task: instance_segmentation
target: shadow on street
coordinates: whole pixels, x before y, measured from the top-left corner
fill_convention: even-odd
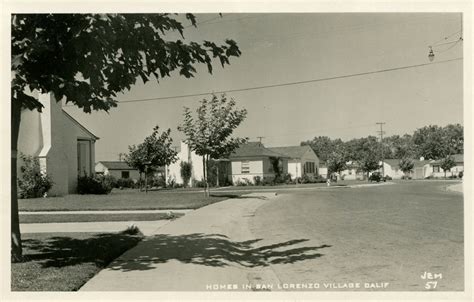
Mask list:
[[[165,263],[171,260],[176,260],[183,263],[195,264],[207,266],[222,267],[230,265],[239,265],[246,268],[263,267],[273,264],[287,264],[305,260],[318,258],[324,255],[317,251],[323,248],[332,247],[329,245],[325,245],[309,247],[296,247],[295,245],[308,241],[308,239],[302,239],[292,240],[275,244],[256,247],[253,245],[263,239],[258,239],[239,242],[231,241],[227,236],[216,234],[207,234],[196,233],[176,236],[168,235],[157,235],[148,239],[140,244],[140,251],[148,251],[146,255],[138,255],[132,260],[122,259],[114,262],[111,268],[115,270],[129,271],[154,269],[153,264]]]

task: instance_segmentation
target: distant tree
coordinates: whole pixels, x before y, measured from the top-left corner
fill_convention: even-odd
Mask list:
[[[182,180],[183,178],[183,183],[184,187],[188,187],[192,174],[192,164],[188,162],[182,161],[180,164],[180,173]]]
[[[144,82],[152,79],[158,79],[170,76],[177,70],[180,75],[190,78],[196,73],[196,64],[206,64],[208,72],[212,72],[212,58],[218,58],[222,66],[229,63],[230,57],[240,57],[240,50],[233,40],[226,40],[224,45],[218,45],[210,41],[205,41],[201,44],[191,41],[185,42],[183,34],[184,25],[169,14],[64,14],[13,14],[11,18],[11,95],[11,222],[11,255],[14,262],[22,260],[22,249],[19,222],[16,177],[18,137],[22,110],[36,110],[41,111],[42,105],[29,91],[53,94],[57,101],[65,100],[88,112],[92,110],[108,110],[117,104],[116,98],[118,94],[134,85],[139,77]],[[193,26],[197,25],[195,16],[191,14],[184,14]],[[171,38],[178,32],[182,37]]]
[[[140,174],[140,182],[141,180],[141,174],[144,173],[146,177],[148,172],[147,168],[155,169],[159,167],[169,165],[177,160],[177,152],[171,147],[172,143],[171,133],[170,129],[160,134],[158,126],[155,126],[151,135],[145,138],[144,142],[135,147],[135,145],[129,146],[129,153],[126,157],[126,162],[132,167],[136,168]]]
[[[450,169],[456,165],[455,161],[452,156],[448,156],[444,158],[440,161],[440,166],[443,170],[444,172],[444,176],[446,179],[446,172],[450,170]]]
[[[379,159],[378,157],[373,155],[374,154],[367,154],[362,158],[361,158],[357,161],[358,163],[358,167],[359,171],[366,173],[368,179],[369,173],[376,170],[380,168]]]
[[[405,157],[401,159],[399,163],[400,170],[406,175],[412,172],[413,172],[414,166],[414,162],[411,158]]]
[[[447,139],[443,130],[440,126],[430,125],[416,130],[413,135],[413,141],[416,146],[417,152],[418,157],[423,157],[426,159],[440,159],[445,157],[449,152],[449,147]]]
[[[318,136],[309,141],[301,142],[301,145],[309,145],[314,151],[317,155],[320,160],[326,162],[332,153],[340,151],[343,147],[343,143],[341,139],[336,139],[332,140],[332,139],[326,136]]]
[[[413,142],[412,135],[406,134],[402,136],[394,135],[384,138],[384,142],[386,146],[390,151],[390,157],[385,148],[384,154],[386,155],[385,158],[392,158],[399,159],[408,158],[412,158],[416,155],[416,151],[415,146]]]
[[[333,173],[337,173],[339,174],[344,170],[347,168],[345,156],[340,152],[333,151],[328,157],[326,162],[328,169],[328,175],[332,175]]]
[[[464,143],[463,130],[463,126],[459,124],[450,124],[443,128],[443,132],[445,139],[445,143],[448,149],[448,154],[463,154],[464,152]]]
[[[210,159],[217,159],[228,156],[231,153],[241,144],[246,142],[249,138],[235,138],[231,137],[233,131],[243,122],[248,112],[244,109],[235,109],[236,103],[233,99],[228,99],[224,93],[219,97],[213,94],[211,100],[203,99],[196,111],[197,117],[193,118],[190,108],[185,107],[184,112],[184,122],[177,128],[186,135],[186,142],[192,151],[203,157],[203,174],[206,185],[205,192],[206,196],[209,196],[208,168],[208,163]]]

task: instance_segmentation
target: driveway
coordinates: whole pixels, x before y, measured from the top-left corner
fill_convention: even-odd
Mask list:
[[[431,290],[463,290],[463,198],[461,194],[446,191],[444,182],[402,182],[394,185],[322,190],[306,190],[272,193],[262,192],[240,198],[231,199],[202,208],[160,228],[155,236],[150,237],[125,254],[96,276],[81,289],[85,291],[192,291],[305,290],[336,291],[350,290],[425,291],[428,281]],[[422,279],[425,275],[437,280]]]

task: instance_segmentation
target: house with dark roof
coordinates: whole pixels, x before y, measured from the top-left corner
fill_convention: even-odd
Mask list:
[[[268,148],[268,149],[277,153],[283,154],[288,158],[287,163],[288,163],[287,172],[291,175],[292,179],[302,177],[304,174],[312,178],[318,175],[319,165],[319,158],[311,147],[307,145],[303,146],[274,147]]]
[[[441,160],[433,160],[428,163],[427,169],[424,171],[426,172],[424,177],[444,177],[445,175],[444,171],[441,167]],[[451,156],[455,162],[455,166],[450,169],[451,170],[446,171],[446,176],[459,176],[459,173],[464,171],[464,159],[463,154],[456,154]]]
[[[283,154],[274,151],[268,148],[264,147],[264,145],[258,142],[250,142],[240,146],[229,156],[230,166],[230,173],[229,177],[234,184],[247,181],[254,182],[256,177],[260,177],[260,179],[273,178],[275,177],[274,164],[276,160],[284,175],[288,170],[288,163],[289,157]]]
[[[126,162],[122,161],[98,161],[95,166],[95,171],[97,174],[108,175],[115,177],[117,179],[122,178],[126,179],[131,178],[129,179],[139,180],[139,171],[136,169],[129,166]]]
[[[414,179],[423,179],[429,177],[445,177],[444,171],[441,167],[441,160],[424,160],[422,157],[418,160],[413,160],[414,166],[413,171],[408,175]],[[384,159],[384,173],[394,179],[400,179],[405,174],[401,170],[399,166],[400,159]],[[451,155],[455,162],[455,166],[448,171],[447,170],[446,176],[459,176],[459,173],[464,171],[464,165],[463,154]]]
[[[62,109],[62,103],[57,101],[52,94],[41,94],[34,91],[33,95],[40,101],[43,106],[42,112],[27,110],[22,111],[18,145],[18,152],[38,158],[40,165],[41,171],[49,175],[53,181],[53,185],[47,195],[63,195],[76,192],[78,176],[85,175],[90,175],[94,173],[95,151],[95,143],[99,138]],[[21,167],[23,164],[20,157],[18,164],[18,176],[21,177]]]

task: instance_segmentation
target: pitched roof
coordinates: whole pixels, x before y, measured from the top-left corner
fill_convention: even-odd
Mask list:
[[[135,169],[129,166],[126,162],[122,161],[100,161],[98,162],[104,165],[104,166],[110,170],[135,170]]]
[[[100,139],[99,138],[91,132],[85,127],[70,115],[63,109],[62,111],[65,115],[66,116],[74,123],[86,132],[92,137],[96,140]]]
[[[454,154],[456,155],[451,155],[451,156],[457,164],[458,163],[464,163],[463,156],[463,154]],[[430,163],[435,164],[439,164],[441,161],[441,159],[433,161]]]
[[[306,145],[304,146],[298,146],[278,147],[272,147],[267,149],[287,156],[291,158],[302,158],[306,152],[312,150],[310,146]]]
[[[230,159],[248,157],[282,157],[286,158],[287,156],[264,147],[262,143],[256,142],[248,142],[250,143],[243,144],[238,147],[230,156]]]
[[[399,165],[400,160],[398,159],[384,159],[384,163],[385,163],[391,166],[392,167],[396,168],[400,166]]]

